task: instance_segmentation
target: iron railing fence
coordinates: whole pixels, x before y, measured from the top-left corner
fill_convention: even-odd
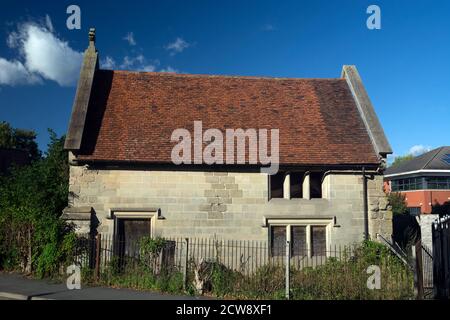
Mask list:
[[[434,285],[433,274],[433,259],[432,250],[425,245],[423,244],[421,245],[422,253],[422,269],[423,275],[424,297],[427,298],[432,298],[433,296],[433,289]]]
[[[432,225],[433,260],[434,281],[435,297],[441,299],[450,299],[450,216],[445,216],[436,220]]]
[[[91,274],[96,280],[109,284],[125,283],[138,288],[144,288],[143,283],[151,278],[166,277],[182,277],[184,286],[193,286],[198,292],[207,291],[213,281],[215,293],[228,294],[235,296],[262,298],[285,297],[290,296],[301,299],[399,299],[411,298],[414,290],[412,272],[393,254],[376,255],[364,253],[361,245],[347,246],[331,246],[313,251],[306,248],[292,248],[290,244],[274,245],[267,241],[245,240],[233,240],[210,238],[161,238],[158,247],[156,239],[149,239],[129,241],[108,235],[94,237],[89,235],[79,236],[73,261]],[[368,279],[372,271],[368,268],[374,265],[379,268],[381,288],[373,290],[368,287]]]
[[[305,268],[321,266],[330,261],[344,261],[354,259],[360,248],[356,245],[342,246],[338,245],[325,247],[319,252],[304,248],[294,250],[291,246],[289,257],[286,258],[287,244],[272,245],[266,241],[250,240],[231,240],[211,238],[163,238],[164,245],[159,252],[144,252],[139,241],[129,241],[108,235],[102,235],[101,239],[88,235],[79,235],[74,254],[74,262],[80,266],[93,268],[97,265],[101,270],[113,266],[119,269],[123,269],[128,265],[135,263],[144,263],[151,269],[174,268],[181,270],[187,264],[196,266],[204,262],[216,262],[233,271],[248,275],[267,265],[275,267],[285,267],[288,260],[292,270],[301,270]]]

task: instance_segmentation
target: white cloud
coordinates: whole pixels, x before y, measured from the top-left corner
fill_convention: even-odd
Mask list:
[[[178,71],[178,70],[173,68],[170,66],[167,67],[162,69],[161,68],[160,72],[173,73],[177,73]]]
[[[417,145],[413,145],[409,150],[409,154],[414,155],[412,156],[417,156],[425,153],[432,150],[432,148],[431,146]]]
[[[413,145],[405,155],[399,155],[395,153],[392,154],[387,156],[387,163],[390,164],[395,161],[396,158],[404,156],[411,155],[415,157],[423,154],[434,149],[430,146],[418,145]]]
[[[115,69],[116,65],[116,64],[115,60],[111,57],[110,56],[106,56],[106,58],[100,62],[102,70],[103,69],[107,69],[111,70]]]
[[[142,66],[144,67],[140,68],[140,71],[149,72],[155,72],[156,70],[156,66],[152,65],[145,65],[147,66]]]
[[[53,32],[53,27],[50,17],[46,16],[45,26],[34,23],[26,23],[20,26],[18,31],[10,33],[7,39],[8,46],[13,49],[17,49],[19,58],[11,61],[2,58],[2,63],[5,68],[0,68],[0,74],[1,84],[11,85],[24,84],[31,84],[38,83],[41,78],[54,81],[63,86],[70,86],[75,84],[79,75],[83,54],[74,50],[70,47],[68,43],[58,38]]]
[[[17,32],[12,32],[8,35],[7,42],[8,47],[12,48],[13,49],[18,47],[19,45],[20,36],[19,35]]]
[[[54,32],[54,30],[52,22],[50,16],[47,14],[45,18],[46,20],[45,19],[47,29],[52,33]]]
[[[157,60],[148,61],[148,60],[144,55],[140,54],[133,57],[129,56],[125,56],[122,61],[122,62],[118,67],[119,69],[124,70],[140,71],[149,72],[154,72],[159,64],[159,61]],[[103,64],[103,68],[109,65],[111,69],[115,68],[116,64],[112,58],[107,57]],[[109,61],[112,64],[108,64]]]
[[[122,39],[125,40],[129,43],[130,46],[134,46],[136,45],[136,41],[135,41],[133,32],[128,32],[126,36]]]
[[[131,67],[133,63],[133,59],[128,57],[129,56],[124,56],[122,64],[118,67],[121,69],[129,69],[130,65]]]
[[[119,68],[124,69],[129,69],[137,65],[143,61],[143,56],[141,55],[138,56],[133,58],[134,57],[125,56],[122,63],[119,67]]]
[[[116,69],[125,70],[147,72],[159,72],[174,73],[178,72],[178,70],[170,66],[163,68],[158,71],[158,67],[160,64],[159,60],[149,60],[143,55],[141,54],[133,57],[127,56],[126,55],[123,59],[121,64],[117,64],[113,57],[107,56],[100,62],[102,69],[107,69],[112,70]]]
[[[10,85],[12,86],[22,84],[31,84],[40,83],[41,79],[37,76],[29,72],[21,62],[16,60],[14,61],[9,61],[0,57],[0,85]]]
[[[55,81],[62,86],[69,86],[75,84],[79,74],[82,60],[82,53],[75,51],[69,47],[68,43],[60,40],[47,30],[33,25],[27,27],[26,37],[23,42],[23,52],[25,57],[26,65],[29,71],[38,73],[46,79]]]
[[[178,37],[174,42],[170,43],[165,47],[166,49],[166,50],[170,51],[170,55],[174,55],[178,53],[180,53],[192,45],[190,44],[181,38]]]
[[[160,60],[150,60],[146,58],[143,54],[140,54],[135,56],[131,56],[127,55],[122,59],[121,63],[118,64],[115,59],[110,56],[106,56],[100,63],[102,69],[107,69],[112,70],[116,69],[123,70],[135,71],[148,72],[178,72],[177,70],[169,66],[158,71],[158,68],[160,64]]]

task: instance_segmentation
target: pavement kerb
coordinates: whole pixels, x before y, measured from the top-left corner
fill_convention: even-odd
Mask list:
[[[54,300],[52,299],[40,297],[29,296],[21,294],[14,293],[8,292],[0,292],[0,297],[16,300]]]

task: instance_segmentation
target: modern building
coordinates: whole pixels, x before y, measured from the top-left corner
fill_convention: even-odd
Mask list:
[[[392,217],[383,188],[383,172],[386,156],[392,152],[355,66],[344,66],[341,77],[330,79],[306,79],[197,75],[103,70],[99,68],[99,57],[95,45],[95,32],[91,29],[89,46],[85,53],[65,146],[70,155],[70,204],[62,217],[79,225],[79,232],[91,231],[128,238],[146,235],[173,237],[213,237],[238,240],[264,240],[276,247],[290,238],[295,253],[305,248],[310,252],[323,252],[327,246],[354,243],[379,233],[390,239],[392,228]],[[173,160],[174,132],[180,128],[191,134],[200,120],[203,127],[201,135],[209,128],[221,133],[241,128],[247,134],[236,144],[249,142],[249,129],[279,130],[279,172],[273,175],[260,171],[265,165],[259,156],[257,163],[249,162],[254,150],[246,150],[247,157],[243,163],[210,164],[196,157],[192,163],[175,164]],[[199,139],[202,146],[213,143],[204,137]],[[226,154],[223,145],[214,151],[220,155]]]
[[[387,168],[385,172],[385,186],[387,192],[399,192],[405,195],[406,201],[411,214],[417,215],[422,213],[426,214],[431,213],[434,205],[438,204],[442,205],[450,200],[450,146],[443,146],[416,157],[408,161],[401,163],[397,166]]]

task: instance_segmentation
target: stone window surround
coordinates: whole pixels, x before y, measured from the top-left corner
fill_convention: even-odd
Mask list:
[[[310,200],[312,199],[310,193],[311,192],[310,188],[311,172],[309,171],[305,171],[302,183],[302,191],[303,189],[302,199]],[[281,199],[291,200],[290,183],[291,171],[286,171],[285,173],[283,185],[283,198]],[[268,175],[268,183],[269,197],[269,201],[273,199],[271,196],[271,180],[270,182],[271,177],[272,176]],[[321,199],[324,199],[323,194]]]
[[[331,242],[330,241],[331,227],[340,227],[336,223],[336,217],[325,217],[321,218],[303,217],[265,217],[263,227],[268,228],[268,236],[269,244],[271,243],[270,234],[271,236],[270,228],[273,226],[286,226],[286,237],[288,241],[291,241],[291,226],[306,226],[306,235],[308,258],[312,258],[311,226],[326,226],[326,248],[328,248]],[[326,251],[327,257],[331,252]],[[269,245],[269,250],[271,249]]]
[[[114,220],[114,234],[116,231],[116,218],[139,219],[146,219],[146,218],[150,219],[150,234],[152,237],[155,235],[156,225],[156,220],[164,220],[165,218],[161,216],[161,212],[160,208],[110,208],[107,218],[108,219]]]

